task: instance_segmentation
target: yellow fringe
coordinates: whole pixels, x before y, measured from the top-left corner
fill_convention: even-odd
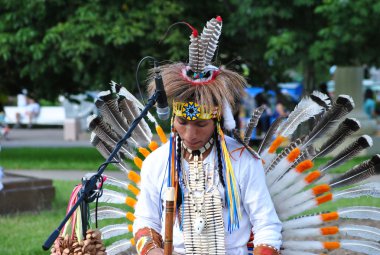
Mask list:
[[[229,201],[232,203],[233,199],[232,194],[235,194],[235,202],[238,214],[238,218],[240,221],[241,217],[240,202],[240,197],[239,193],[237,189],[237,184],[234,171],[232,165],[227,147],[225,141],[224,133],[223,132],[219,124],[218,125],[218,132],[221,138],[221,145],[224,158],[226,167],[226,178]],[[233,207],[231,203],[229,208],[230,212],[231,219],[233,220]],[[231,182],[233,186],[231,188]]]

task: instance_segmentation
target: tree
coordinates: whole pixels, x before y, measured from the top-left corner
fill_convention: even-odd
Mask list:
[[[372,0],[350,1],[346,0],[344,1],[323,1],[321,5],[316,8],[316,12],[325,18],[328,25],[320,29],[319,35],[322,39],[315,43],[313,50],[316,49],[315,59],[330,62],[332,62],[337,65],[372,65],[379,66],[380,62],[380,35],[378,31],[380,24],[380,1]],[[324,52],[324,54],[319,53]]]
[[[1,0],[0,4],[2,8],[0,15],[0,67],[3,73],[0,83],[2,90],[7,89],[9,93],[15,93],[22,87],[27,87],[39,97],[53,99],[60,93],[75,93],[90,89],[102,88],[108,84],[111,78],[132,88],[134,84],[132,77],[138,59],[144,54],[151,54],[173,43],[173,39],[167,41],[165,46],[154,43],[171,23],[171,19],[181,7],[169,1],[154,0],[147,3],[135,0],[123,1],[66,1],[62,0],[48,1],[33,1],[23,0],[19,1]]]

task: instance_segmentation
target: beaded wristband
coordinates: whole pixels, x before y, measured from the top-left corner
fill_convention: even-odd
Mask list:
[[[162,239],[161,235],[156,232],[155,230],[147,227],[140,229],[136,232],[135,236],[136,244],[136,249],[139,255],[145,255],[151,250],[155,248],[162,248]]]
[[[254,255],[280,255],[279,250],[274,247],[270,245],[264,244],[260,244],[256,246],[255,245],[254,251]]]

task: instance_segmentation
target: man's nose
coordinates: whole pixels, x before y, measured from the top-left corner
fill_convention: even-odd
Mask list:
[[[187,139],[192,140],[197,139],[195,138],[199,135],[196,128],[192,127],[190,125],[186,127],[186,135]]]

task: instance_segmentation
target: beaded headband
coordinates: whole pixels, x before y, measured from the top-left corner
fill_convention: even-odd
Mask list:
[[[221,114],[221,109],[218,107],[212,107],[202,106],[194,102],[173,102],[173,114],[177,116],[182,117],[188,120],[195,120],[199,119],[206,120],[216,118],[220,118]]]

